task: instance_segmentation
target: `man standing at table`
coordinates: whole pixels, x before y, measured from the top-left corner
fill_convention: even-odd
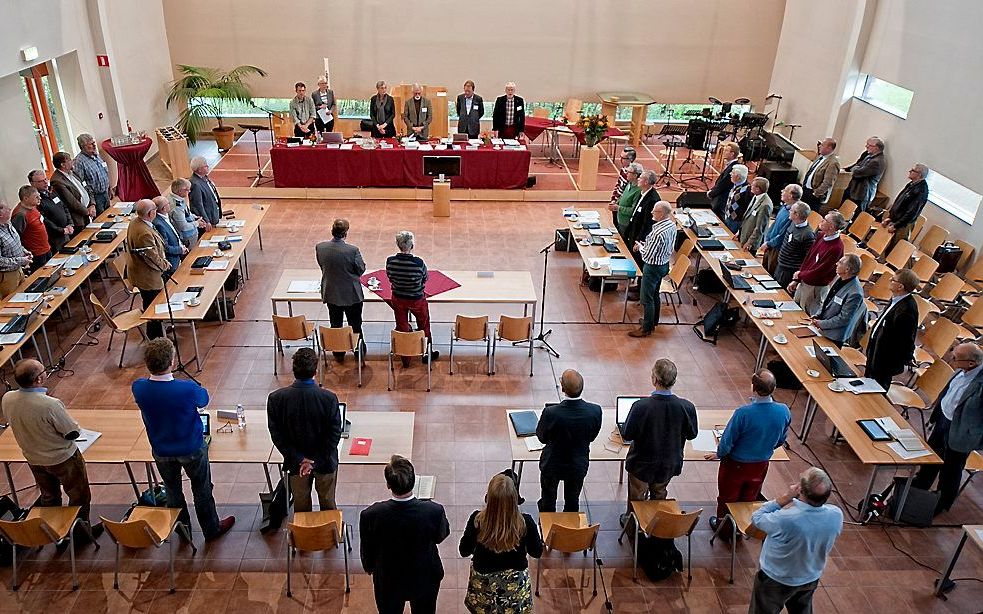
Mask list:
[[[216,187],[209,177],[210,168],[204,157],[196,156],[190,160],[190,167],[192,171],[191,182],[191,189],[188,196],[192,213],[196,214],[208,224],[214,227],[221,219],[221,199]]]
[[[63,152],[58,152],[51,158],[56,170],[51,177],[51,186],[69,208],[74,226],[78,229],[84,228],[91,218],[96,216],[96,208],[90,197],[85,183],[74,174],[74,161],[70,154]]]
[[[430,101],[422,96],[422,86],[418,83],[414,83],[412,87],[412,97],[404,103],[402,118],[407,130],[406,135],[414,138],[419,141],[427,141],[429,136],[429,126],[432,120],[432,111]]]
[[[658,201],[652,211],[652,219],[654,223],[644,243],[636,242],[632,249],[640,254],[643,261],[640,297],[644,315],[638,328],[628,333],[629,337],[648,337],[659,323],[661,306],[660,295],[661,280],[668,274],[675,243],[677,228],[671,216],[672,205],[666,201]]]
[[[13,293],[24,279],[24,267],[30,266],[33,258],[30,252],[23,247],[19,234],[10,222],[12,209],[4,200],[0,199],[0,300]]]
[[[425,355],[422,361],[437,360],[440,353],[432,348],[429,307],[425,292],[425,284],[428,277],[428,270],[422,258],[411,253],[416,243],[412,232],[403,230],[397,233],[395,239],[399,252],[387,258],[385,270],[391,286],[392,292],[391,306],[394,312],[396,330],[410,333],[409,314],[412,313],[419,329],[424,331],[430,351],[429,358]],[[403,357],[404,366],[408,365],[409,358]]]
[[[156,214],[156,205],[150,199],[141,199],[134,204],[138,218],[131,221],[128,225],[126,243],[129,256],[127,270],[127,277],[134,286],[139,289],[144,309],[148,309],[163,288],[163,275],[170,270],[170,264],[167,260],[163,241],[153,225]],[[154,319],[147,322],[146,328],[148,338],[153,339],[163,336],[162,321]]]
[[[917,275],[911,269],[903,269],[893,274],[889,287],[892,296],[890,304],[885,308],[872,327],[867,348],[867,360],[865,376],[876,380],[886,392],[889,389],[894,376],[903,372],[905,367],[912,361],[919,319],[917,303],[912,294],[920,283]]]
[[[559,381],[565,398],[559,403],[547,404],[536,427],[536,436],[545,445],[539,462],[541,477],[541,497],[537,505],[540,512],[555,512],[558,486],[560,481],[564,481],[564,512],[578,512],[580,496],[588,469],[590,444],[596,439],[602,424],[601,406],[582,400],[584,381],[580,373],[571,369],[563,372]]]
[[[306,84],[298,81],[295,85],[295,97],[292,98],[289,104],[289,111],[294,124],[294,136],[308,138],[315,134],[315,122],[316,112],[313,100],[306,93]]]
[[[707,191],[707,195],[711,202],[711,207],[713,211],[722,221],[725,217],[725,208],[728,196],[733,186],[731,175],[733,168],[738,162],[740,151],[739,145],[733,141],[726,141],[720,144],[724,166],[718,175],[714,185]]]
[[[456,111],[459,118],[458,123],[457,132],[467,134],[469,138],[478,138],[481,128],[480,124],[484,112],[483,101],[481,97],[474,92],[475,86],[473,80],[467,80],[464,84],[463,93],[458,95],[456,101]]]
[[[825,138],[817,144],[817,156],[807,170],[802,182],[803,192],[802,200],[814,210],[821,210],[829,200],[833,186],[840,171],[840,163],[834,152],[837,144],[833,138]]]
[[[157,209],[153,222],[153,226],[163,241],[165,254],[170,266],[164,277],[168,279],[175,273],[182,259],[189,251],[188,247],[181,241],[181,237],[169,218],[171,202],[166,196],[158,196],[151,199]]]
[[[315,248],[316,259],[321,270],[321,297],[327,307],[331,328],[341,328],[345,317],[355,334],[362,335],[362,314],[364,297],[360,277],[365,271],[365,265],[359,248],[346,242],[350,225],[347,219],[335,219],[331,228],[332,240],[318,243]],[[344,360],[344,353],[335,352],[335,358],[340,362]],[[355,348],[356,358],[361,348]],[[364,344],[360,337],[359,346]]]
[[[821,303],[818,312],[812,314],[812,323],[824,337],[841,346],[851,340],[858,325],[867,312],[864,302],[863,287],[858,277],[862,264],[860,257],[855,254],[847,254],[839,259],[836,265],[836,278]]]
[[[387,94],[387,85],[385,81],[381,80],[376,83],[377,94],[371,96],[369,107],[370,119],[372,127],[371,132],[371,136],[375,138],[387,138],[396,136],[396,131],[394,123],[395,117],[395,106],[393,98]]]
[[[790,208],[790,224],[778,250],[778,264],[774,274],[775,280],[784,288],[788,288],[793,281],[794,273],[798,272],[815,240],[816,236],[808,222],[808,217],[811,212],[809,207],[804,203],[798,202]]]
[[[86,187],[95,206],[97,216],[108,208],[111,197],[111,190],[107,164],[98,154],[96,141],[89,133],[83,133],[77,136],[77,142],[81,152],[76,157],[74,163],[74,170]]]
[[[39,207],[47,231],[50,244],[53,252],[57,252],[76,232],[69,209],[59,196],[50,189],[50,185],[43,170],[32,170],[27,177],[29,184],[38,190],[41,199]]]
[[[661,200],[660,196],[655,186],[658,179],[656,173],[651,170],[643,171],[639,181],[639,187],[640,195],[625,226],[626,230],[624,237],[625,245],[631,248],[638,242],[644,242],[648,236],[653,223],[652,214],[655,204]],[[643,263],[639,251],[632,250],[633,255],[640,268]]]
[[[823,218],[814,241],[800,267],[792,276],[793,281],[788,288],[798,305],[809,314],[815,313],[821,305],[826,292],[836,275],[836,264],[843,255],[844,249],[841,233],[846,227],[846,221],[838,211],[831,211]]]
[[[332,132],[334,127],[337,110],[336,98],[333,91],[329,87],[327,79],[323,74],[317,80],[318,88],[312,94],[312,100],[316,108],[315,119],[315,126],[318,132]],[[327,122],[323,122],[319,113],[322,113],[329,118]]]
[[[40,194],[36,188],[26,184],[20,188],[18,192],[19,201],[14,209],[11,222],[20,236],[22,244],[32,255],[32,262],[28,269],[28,274],[32,273],[46,263],[51,256],[51,248],[46,227],[38,207],[41,201]]]
[[[505,95],[497,97],[493,111],[493,132],[498,138],[507,139],[516,139],[524,135],[524,129],[525,115],[523,98],[515,95],[516,86],[514,82],[508,82],[505,86]]]
[[[618,199],[614,204],[609,206],[613,212],[615,226],[623,241],[627,235],[629,223],[635,208],[641,197],[641,192],[638,181],[644,172],[642,165],[636,162],[631,162],[623,171],[625,175],[625,185]]]
[[[800,201],[802,194],[802,188],[796,184],[790,184],[782,190],[780,197],[781,204],[774,221],[765,233],[764,241],[760,248],[763,266],[769,274],[774,275],[778,265],[778,255],[784,238],[791,224],[791,219],[790,215],[791,207]]]

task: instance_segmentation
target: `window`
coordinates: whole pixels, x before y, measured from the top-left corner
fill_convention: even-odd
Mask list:
[[[929,189],[929,200],[933,203],[967,223],[972,224],[978,212],[983,196],[931,169],[926,179]]]
[[[910,108],[914,92],[892,83],[877,78],[871,75],[861,74],[854,96],[859,99],[903,119],[906,119]]]

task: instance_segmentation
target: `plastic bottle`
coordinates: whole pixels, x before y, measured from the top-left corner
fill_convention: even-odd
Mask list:
[[[246,417],[244,409],[242,404],[237,404],[236,408],[236,412],[238,425],[239,430],[244,430],[246,427]]]

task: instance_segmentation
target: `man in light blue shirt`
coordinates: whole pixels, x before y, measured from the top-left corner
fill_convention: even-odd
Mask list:
[[[799,484],[792,485],[787,493],[761,506],[752,516],[752,523],[766,535],[759,558],[760,569],[755,578],[749,614],[777,614],[785,608],[791,613],[812,612],[811,603],[829,553],[843,526],[843,512],[837,507],[826,503],[832,489],[832,481],[822,469],[811,467],[802,473]]]
[[[773,275],[778,263],[778,254],[783,240],[791,224],[790,210],[792,206],[800,201],[802,197],[802,188],[797,184],[790,184],[781,191],[781,199],[782,207],[780,207],[773,223],[767,230],[759,252],[762,256],[762,264],[769,273]]]

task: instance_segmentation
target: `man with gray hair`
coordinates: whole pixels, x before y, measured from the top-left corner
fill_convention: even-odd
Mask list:
[[[640,295],[640,299],[643,309],[643,316],[639,328],[628,333],[632,337],[648,337],[659,323],[661,306],[660,295],[661,280],[668,274],[670,260],[674,250],[677,228],[671,216],[672,204],[660,199],[654,206],[652,212],[653,225],[644,243],[637,242],[630,248],[639,254],[643,262]]]
[[[191,187],[188,197],[192,212],[214,227],[221,219],[221,198],[216,187],[209,177],[210,166],[202,156],[196,156],[190,160],[190,167],[192,174],[190,179]]]
[[[516,139],[524,134],[525,117],[524,102],[523,98],[515,95],[516,84],[511,81],[505,84],[505,95],[497,97],[493,109],[493,132],[498,138],[507,139]]]
[[[793,280],[788,289],[794,296],[794,300],[808,313],[816,313],[826,292],[836,275],[836,264],[844,253],[844,246],[840,234],[846,227],[846,222],[842,214],[835,210],[826,214],[819,226],[819,230],[800,267],[792,276]]]
[[[762,262],[763,266],[770,274],[774,275],[778,264],[778,255],[784,238],[791,224],[790,211],[792,206],[800,201],[802,196],[802,188],[797,184],[788,184],[782,191],[780,196],[781,204],[774,221],[765,233],[764,240],[761,246]]]
[[[618,216],[618,205],[625,190],[630,182],[628,175],[631,165],[636,162],[637,152],[633,147],[626,145],[623,149],[619,157],[620,166],[618,179],[612,193],[609,203],[609,209],[613,212],[613,217],[617,227]],[[633,181],[637,186],[638,177],[637,175]]]
[[[624,238],[625,244],[630,250],[638,242],[643,242],[648,236],[653,224],[652,212],[656,203],[662,200],[655,186],[658,180],[657,174],[652,169],[643,172],[639,180],[640,196],[632,211],[627,223]],[[644,265],[639,251],[631,250],[640,269]]]
[[[793,274],[799,270],[815,239],[815,235],[808,223],[808,217],[811,211],[808,205],[799,201],[790,208],[790,224],[779,249],[777,267],[774,274],[775,280],[784,288],[788,288],[793,280]]]
[[[33,259],[32,255],[22,244],[19,234],[11,223],[12,208],[4,200],[0,198],[0,300],[13,293],[24,279],[24,268],[30,265]]]
[[[807,170],[802,182],[803,190],[802,200],[817,210],[828,201],[832,192],[832,188],[840,171],[840,163],[834,152],[837,144],[833,138],[826,138],[817,143],[817,155]]]
[[[778,614],[786,607],[791,614],[812,612],[812,599],[832,548],[843,527],[843,513],[837,506],[826,503],[832,491],[832,482],[824,470],[812,466],[801,474],[799,483],[791,485],[787,493],[765,503],[752,514],[753,525],[766,534],[759,557],[760,571],[755,575],[749,614]]]
[[[895,244],[901,240],[908,240],[912,227],[926,205],[929,195],[929,188],[926,180],[929,170],[928,166],[919,163],[912,166],[907,173],[909,181],[897,196],[882,224],[892,236],[885,253],[891,250]]]
[[[135,287],[139,289],[144,309],[148,309],[163,288],[163,276],[171,268],[166,256],[164,244],[154,225],[157,209],[155,203],[148,199],[141,199],[135,203],[134,208],[138,218],[130,221],[127,229],[126,248],[129,256],[126,276]],[[147,336],[152,339],[164,336],[161,320],[151,320],[147,322]]]
[[[731,180],[732,186],[725,201],[723,221],[729,230],[734,233],[739,232],[744,216],[752,197],[748,180],[748,166],[741,164],[736,164],[731,169]]]
[[[608,206],[614,218],[615,227],[623,239],[627,233],[627,228],[633,211],[641,196],[641,191],[638,184],[641,176],[644,172],[643,166],[636,162],[632,162],[620,170],[624,180],[624,186],[620,177],[616,191],[620,193],[618,199]]]
[[[863,287],[858,277],[862,264],[860,257],[855,254],[847,254],[839,259],[835,267],[836,277],[825,296],[819,303],[819,309],[815,312],[807,312],[813,316],[812,324],[825,337],[841,346],[853,338],[859,324],[867,312],[864,302]]]
[[[875,136],[866,140],[865,150],[854,164],[844,168],[852,174],[851,180],[845,192],[845,197],[858,204],[857,212],[866,211],[876,194],[877,188],[885,169],[884,142],[879,138]]]
[[[439,352],[432,349],[432,339],[430,325],[429,307],[425,292],[425,284],[428,278],[427,267],[423,259],[412,253],[415,243],[415,238],[412,232],[405,230],[396,233],[395,239],[399,252],[387,258],[386,265],[386,273],[392,289],[391,306],[394,312],[396,330],[410,333],[409,314],[413,313],[418,329],[424,331],[430,349],[429,360],[436,360],[439,356]],[[409,363],[409,357],[401,359],[406,367]],[[428,356],[423,357],[424,362],[428,362]]]
[[[913,481],[914,486],[924,489],[930,488],[937,477],[940,496],[936,509],[936,514],[949,510],[958,496],[962,474],[969,456],[974,450],[983,452],[983,349],[974,342],[958,344],[953,351],[949,362],[957,370],[940,394],[933,406],[929,423],[933,427],[927,443],[943,460],[943,465],[925,465],[920,468]]]
[[[107,164],[98,154],[96,141],[89,133],[83,133],[77,136],[77,143],[81,152],[75,157],[74,172],[80,179],[91,197],[96,209],[96,215],[100,214],[108,208],[111,197],[111,190]]]
[[[621,430],[622,440],[631,442],[625,464],[628,475],[628,486],[629,514],[631,510],[631,501],[667,499],[667,488],[671,478],[681,473],[683,462],[683,452],[686,441],[695,439],[698,433],[698,423],[696,409],[692,403],[675,395],[671,390],[677,379],[677,367],[669,358],[660,358],[654,363],[651,374],[651,381],[655,388],[651,395],[634,403]],[[629,516],[626,512],[621,518],[622,527],[626,526]]]
[[[191,188],[191,182],[184,178],[178,178],[171,182],[169,198],[171,204],[169,216],[170,221],[180,236],[181,240],[189,249],[196,243],[199,236],[212,227],[207,222],[191,211],[189,200]]]
[[[422,96],[422,86],[415,82],[412,86],[412,97],[405,101],[402,118],[407,130],[406,135],[420,141],[427,141],[429,133],[429,126],[432,120],[433,114],[430,101]]]

